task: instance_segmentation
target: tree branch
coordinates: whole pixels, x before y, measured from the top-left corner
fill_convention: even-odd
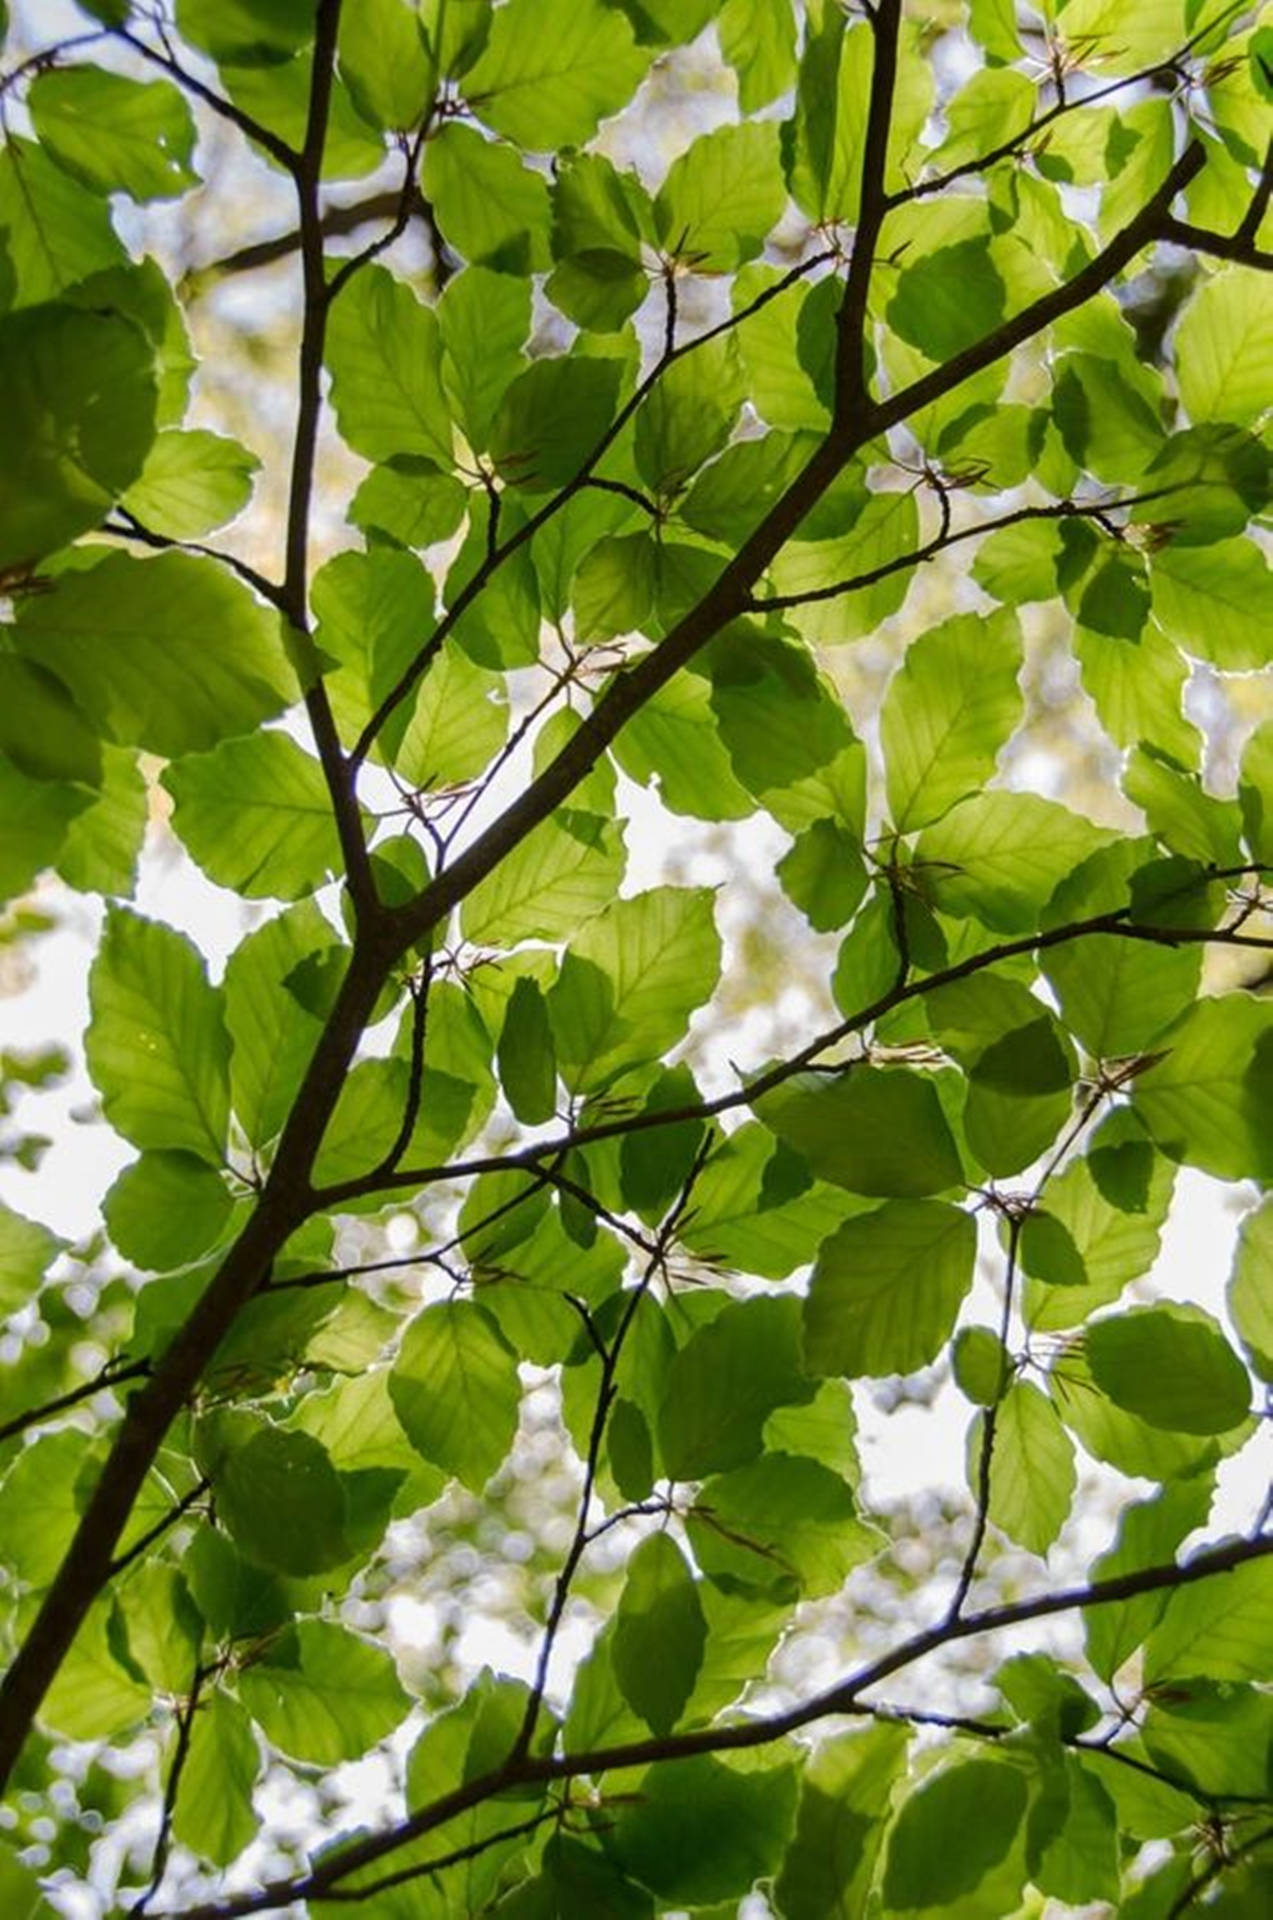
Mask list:
[[[837,317],[837,345],[832,435],[851,433],[854,420],[869,412],[870,400],[866,376],[866,335],[870,285],[880,230],[889,207],[886,180],[887,154],[896,81],[902,0],[880,0],[870,17],[874,51],[863,153],[858,216],[851,257]]]
[[[1124,1601],[1146,1593],[1171,1591],[1222,1575],[1273,1553],[1273,1535],[1250,1540],[1241,1539],[1205,1549],[1183,1564],[1172,1562],[992,1607],[918,1632],[834,1686],[795,1707],[757,1718],[623,1743],[582,1753],[538,1756],[517,1753],[492,1773],[465,1783],[390,1828],[355,1841],[306,1875],[188,1910],[182,1920],[232,1920],[308,1898],[325,1899],[333,1886],[411,1841],[510,1788],[571,1779],[706,1754],[748,1750],[770,1745],[825,1719],[858,1712],[861,1695],[881,1681],[949,1645],[1055,1615]]]

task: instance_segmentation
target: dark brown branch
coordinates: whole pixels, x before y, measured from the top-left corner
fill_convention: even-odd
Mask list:
[[[509,1788],[558,1781],[711,1753],[748,1750],[770,1745],[822,1720],[857,1712],[862,1694],[885,1679],[949,1645],[1055,1615],[1128,1600],[1145,1593],[1171,1591],[1222,1575],[1273,1553],[1273,1536],[1239,1540],[1201,1551],[1185,1563],[1167,1563],[985,1609],[918,1632],[833,1687],[792,1708],[753,1719],[628,1742],[583,1753],[555,1755],[514,1755],[495,1771],[461,1785],[392,1827],[354,1842],[303,1877],[271,1883],[257,1891],[189,1909],[183,1920],[233,1920],[309,1898],[326,1898],[340,1881]]]
[[[995,1403],[983,1409],[973,1528],[948,1611],[948,1619],[953,1621],[959,1618],[973,1582],[989,1522],[993,1468],[999,1410],[1007,1384],[1003,1382]],[[1009,1239],[999,1331],[1000,1346],[1006,1353],[1013,1307],[1020,1238],[1025,1216],[1017,1211],[1008,1218]]]
[[[150,1361],[142,1360],[126,1364],[110,1363],[92,1379],[39,1406],[26,1410],[0,1425],[0,1443],[12,1438],[34,1426],[130,1379],[140,1378],[149,1372]]]
[[[274,264],[300,250],[302,232],[298,227],[264,240],[246,245],[229,254],[190,269],[186,278],[197,288],[209,281],[255,270]],[[324,239],[343,237],[374,221],[393,219],[400,210],[401,189],[386,188],[353,203],[328,205],[323,211],[321,222]],[[417,199],[412,211],[422,213],[422,204]]]
[[[184,89],[262,148],[289,173],[295,173],[301,157],[286,141],[199,79],[167,52],[151,46],[126,27],[112,29],[113,36],[127,45],[143,59],[161,68]]]
[[[707,1120],[750,1103],[816,1062],[820,1056],[872,1025],[897,1006],[1010,959],[1089,937],[1121,938],[1169,947],[1210,943],[1273,951],[1273,938],[1230,934],[1223,929],[1166,928],[1128,924],[1129,907],[1002,943],[921,978],[901,981],[867,1006],[823,1032],[796,1053],[735,1090],[702,1103],[658,1111],[645,1110],[573,1130],[566,1135],[509,1154],[485,1156],[427,1167],[400,1169],[385,1185],[385,1191],[518,1168],[533,1171],[542,1159],[555,1158],[594,1143],[670,1125]],[[329,1208],[366,1195],[360,1183],[351,1181],[320,1190],[317,1200]]]
[[[595,468],[667,368],[676,361],[740,325],[818,267],[835,257],[829,248],[797,264],[771,286],[764,289],[744,308],[664,356],[623,406],[567,486],[551,498],[485,558],[444,614],[406,669],[372,715],[351,752],[350,763],[355,769],[361,765],[389,717],[410,694],[468,606],[473,604],[498,569],[593,480]]]
[[[404,175],[391,223],[381,234],[350,258],[342,262],[329,283],[327,300],[333,301],[352,277],[395,243],[405,231],[414,213],[419,211],[423,203],[417,184],[417,171],[434,110],[431,105],[415,137],[404,149]]]
[[[112,1561],[108,1570],[108,1577],[113,1578],[144,1555],[154,1543],[168,1533],[181,1519],[208,1492],[211,1482],[203,1477],[184,1495],[125,1552]]]
[[[228,567],[271,604],[281,609],[283,605],[283,590],[279,584],[268,579],[256,569],[236,556],[195,541],[178,539],[158,533],[143,524],[131,513],[121,507],[116,509],[116,517],[105,521],[101,530],[123,540],[129,540],[155,550],[164,551],[174,550],[207,558]]]
[[[1227,236],[1184,220],[1170,218],[1163,223],[1161,238],[1181,247],[1239,263],[1264,271],[1273,271],[1273,252],[1262,249],[1238,233]]]
[[[139,1920],[157,1894],[162,1883],[171,1849],[173,1821],[182,1777],[188,1755],[201,1690],[205,1681],[216,1669],[196,1665],[188,1694],[178,1711],[176,1747],[165,1785],[160,1824],[153,1857],[150,1883],[130,1910],[130,1920]]]
[[[902,0],[881,0],[870,17],[874,51],[863,153],[858,217],[843,297],[838,310],[833,434],[849,434],[870,409],[866,376],[867,316],[871,281],[880,231],[888,209],[886,167],[896,79]]]

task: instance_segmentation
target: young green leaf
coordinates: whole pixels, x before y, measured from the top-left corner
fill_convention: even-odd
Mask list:
[[[677,1723],[693,1689],[703,1652],[707,1629],[694,1580],[679,1549],[666,1533],[655,1533],[640,1544],[628,1564],[624,1587],[617,1609],[611,1653],[615,1674],[626,1701],[656,1735],[668,1734]]]
[[[895,1201],[846,1221],[824,1244],[813,1273],[804,1313],[806,1363],[813,1372],[858,1377],[908,1373],[931,1362],[952,1332],[956,1314],[972,1280],[976,1243],[976,1227],[970,1215],[944,1202]]]
[[[491,1317],[478,1305],[460,1299],[425,1308],[408,1327],[389,1381],[393,1404],[411,1444],[428,1460],[457,1476],[467,1487],[478,1493],[503,1462],[513,1442],[520,1401],[516,1359]]]

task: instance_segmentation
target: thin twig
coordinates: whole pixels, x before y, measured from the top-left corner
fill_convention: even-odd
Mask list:
[[[156,1841],[149,1884],[129,1911],[132,1920],[139,1920],[157,1894],[162,1883],[171,1849],[175,1811],[182,1777],[189,1751],[195,1717],[203,1684],[217,1669],[216,1665],[205,1667],[196,1663],[188,1694],[178,1710],[176,1747],[165,1785],[159,1832]]]
[[[113,1578],[144,1555],[155,1542],[169,1532],[208,1491],[211,1483],[207,1478],[201,1478],[160,1520],[155,1523],[128,1549],[111,1562],[108,1573]]]
[[[144,1376],[151,1370],[148,1359],[130,1363],[109,1362],[94,1378],[36,1407],[28,1409],[0,1424],[0,1443],[5,1441],[44,1421],[126,1381]]]
[[[103,523],[102,530],[118,538],[135,542],[160,551],[177,551],[207,558],[228,567],[264,598],[277,608],[283,608],[283,588],[238,557],[199,542],[166,536],[151,529],[122,507],[117,507],[114,516]]]

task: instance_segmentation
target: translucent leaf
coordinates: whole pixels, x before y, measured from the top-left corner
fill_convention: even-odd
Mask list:
[[[805,1354],[811,1371],[855,1377],[909,1373],[933,1361],[952,1331],[958,1309],[972,1281],[976,1242],[975,1222],[958,1208],[934,1201],[897,1202],[847,1220],[822,1246],[805,1305]]]
[[[308,903],[275,917],[245,937],[228,961],[225,980],[226,1022],[233,1045],[230,1073],[233,1108],[251,1146],[264,1147],[280,1129],[320,1031],[319,1020],[286,984],[309,957],[340,950],[330,927],[317,908]]]
[[[1092,1579],[1103,1580],[1141,1568],[1168,1563],[1185,1537],[1207,1521],[1214,1485],[1205,1474],[1163,1489],[1155,1498],[1124,1508],[1114,1548],[1092,1561]],[[1107,1685],[1141,1644],[1160,1617],[1167,1602],[1166,1594],[1150,1592],[1088,1610],[1083,1617],[1088,1660]]]
[[[858,841],[832,820],[818,820],[802,832],[775,869],[784,892],[804,912],[815,931],[826,931],[842,926],[852,916],[866,890],[867,878]]]
[[[0,1543],[6,1564],[17,1580],[32,1588],[44,1588],[55,1575],[78,1524],[77,1481],[86,1461],[83,1434],[65,1430],[41,1436],[18,1452],[0,1486]]]
[[[687,1517],[687,1530],[698,1566],[728,1593],[760,1593],[779,1599],[813,1598],[835,1592],[853,1569],[878,1553],[885,1542],[879,1531],[859,1519],[851,1489],[841,1476],[819,1461],[784,1453],[766,1453],[743,1467],[705,1482]]]
[[[82,710],[113,740],[167,756],[206,750],[228,737],[249,732],[297,698],[296,680],[282,646],[278,616],[267,610],[235,579],[211,560],[169,552],[145,561],[114,552],[91,567],[62,574],[53,591],[25,602],[12,635],[19,649],[52,669],[70,690]]]
[[[1267,1382],[1273,1381],[1273,1202],[1266,1200],[1261,1207],[1247,1216],[1242,1225],[1227,1294],[1229,1314],[1258,1376]]]
[[[332,402],[341,436],[354,451],[379,462],[400,455],[422,455],[448,469],[453,461],[450,410],[441,380],[441,338],[436,315],[419,301],[408,286],[374,263],[355,276],[341,292],[331,312],[326,335],[326,362],[332,378]]]
[[[488,125],[527,150],[547,151],[584,144],[595,134],[599,121],[623,107],[644,75],[650,56],[635,44],[629,24],[619,11],[591,0],[514,0],[496,12],[485,48],[465,79],[465,96],[471,108]]]
[[[171,428],[160,433],[151,445],[141,472],[123,498],[125,510],[151,530],[175,539],[199,537],[232,521],[251,500],[253,476],[261,464],[256,455],[233,439],[200,429],[186,430]]]
[[[343,866],[329,792],[319,762],[282,732],[262,732],[222,743],[210,753],[182,758],[166,768],[161,780],[175,802],[173,828],[193,858],[212,880],[249,898],[270,897],[292,899],[316,889]]]
[[[994,1452],[991,1461],[989,1519],[1019,1545],[1041,1555],[1046,1554],[1067,1520],[1077,1481],[1073,1445],[1050,1401],[1032,1383],[1016,1382],[998,1403]],[[976,1477],[980,1423],[975,1425],[970,1450],[970,1477]]]
[[[177,197],[199,181],[190,164],[197,133],[189,106],[178,87],[165,80],[138,81],[90,65],[76,65],[40,72],[29,89],[27,100],[33,126],[45,151],[58,165],[91,190],[105,194],[122,191],[138,202]]]
[[[776,123],[755,123],[728,125],[697,137],[673,163],[655,200],[655,222],[660,243],[669,254],[701,273],[729,272],[760,253],[768,233],[781,216],[786,198],[780,171]]]
[[[21,1310],[35,1297],[47,1268],[65,1242],[47,1228],[0,1203],[0,1312],[7,1314]]]
[[[1270,1022],[1268,1010],[1254,997],[1235,993],[1200,1001],[1165,1038],[1161,1055],[1133,1085],[1133,1107],[1165,1154],[1227,1180],[1267,1173],[1273,1165],[1273,1078],[1267,1072]]]
[[[1080,1350],[1065,1350],[1057,1357],[1048,1377],[1049,1395],[1066,1425],[1092,1457],[1130,1476],[1161,1482],[1185,1478],[1216,1464],[1220,1450],[1215,1440],[1155,1427],[1117,1405],[1097,1388]]]
[[[41,871],[54,864],[64,846],[71,823],[90,805],[91,792],[67,782],[27,778],[7,759],[0,756],[0,898],[9,899],[26,892]]]
[[[614,903],[596,915],[574,939],[547,1002],[560,1065],[569,1086],[584,1090],[599,1087],[626,1065],[656,1059],[684,1035],[692,1012],[712,995],[719,974],[720,950],[710,890],[661,887]]]
[[[972,915],[993,930],[1013,934],[1037,924],[1039,912],[1062,879],[1084,858],[1112,840],[1112,834],[1053,802],[1028,794],[991,791],[964,801],[920,835],[914,855],[926,892],[940,910],[957,916]]]
[[[790,1920],[834,1920],[864,1904],[884,1835],[892,1793],[906,1760],[908,1731],[895,1725],[878,1724],[821,1742],[803,1769],[795,1832],[774,1891],[780,1912]]]
[[[943,623],[907,647],[901,668],[891,681],[880,718],[892,823],[903,833],[931,823],[961,799],[979,791],[994,772],[998,754],[1024,711],[1017,681],[1022,659],[1020,632],[1013,614],[1002,612],[990,617],[959,615]]]
[[[634,454],[639,473],[657,495],[676,495],[711,457],[721,452],[730,438],[744,393],[734,339],[727,335],[674,362],[661,376],[636,415]]]
[[[804,1372],[800,1351],[800,1308],[796,1299],[759,1299],[731,1302],[707,1325],[699,1328],[679,1350],[668,1371],[658,1423],[659,1444],[666,1471],[673,1479],[694,1479],[742,1465],[760,1453],[765,1422],[776,1406],[811,1401],[816,1385]]]
[[[92,1016],[84,1042],[88,1067],[112,1125],[135,1145],[145,1148],[186,1149],[215,1166],[221,1165],[228,1119],[229,1043],[224,1021],[222,992],[209,986],[201,957],[188,939],[161,923],[145,920],[124,909],[112,907],[91,973],[89,993]]]
[[[436,77],[415,10],[399,0],[366,0],[341,15],[338,51],[340,71],[360,112],[374,125],[390,132],[414,129],[425,116],[431,104]]]
[[[715,1150],[695,1183],[692,1210],[681,1225],[680,1239],[695,1252],[765,1278],[781,1279],[812,1258],[821,1242],[850,1213],[860,1211],[866,1203],[851,1198],[843,1189],[813,1181],[799,1155],[774,1140],[768,1128],[752,1122],[734,1132]]]
[[[5,231],[7,256],[16,280],[15,309],[43,302],[99,271],[117,266],[127,257],[112,227],[108,205],[103,197],[87,191],[56,166],[35,143],[10,135],[0,153],[0,228]]]
[[[439,227],[448,244],[466,260],[504,274],[525,275],[545,269],[549,263],[550,200],[547,180],[524,164],[513,148],[484,138],[476,128],[452,120],[445,122],[425,147],[421,186],[436,210]]]
[[[57,856],[56,870],[69,886],[83,892],[93,891],[121,898],[132,895],[148,816],[148,794],[135,752],[103,744],[103,777],[100,790],[87,807],[73,816]]]
[[[409,718],[393,758],[396,771],[411,787],[423,790],[458,786],[479,776],[504,744],[508,730],[508,713],[501,681],[491,671],[473,664],[458,648],[447,647],[432,660],[409,707]]]
[[[714,1900],[736,1899],[749,1892],[757,1877],[775,1872],[790,1833],[795,1809],[796,1775],[790,1766],[743,1772],[711,1756],[658,1764],[642,1776],[637,1792],[620,1813],[614,1837],[618,1855],[627,1871],[667,1900],[698,1906]]]
[[[561,356],[537,360],[513,381],[502,398],[491,427],[491,453],[501,477],[510,485],[532,493],[570,484],[614,418],[621,375],[620,364],[614,360]]]
[[[890,1834],[883,1888],[886,1905],[895,1909],[944,1907],[973,1889],[1009,1851],[1027,1805],[1026,1775],[1011,1766],[991,1760],[966,1760],[941,1768],[905,1799]]]
[[[903,270],[887,310],[888,322],[900,337],[935,362],[948,360],[991,332],[1005,314],[1005,286],[985,241],[972,240],[934,250],[928,257]]]
[[[410,1703],[399,1682],[390,1654],[334,1622],[303,1619],[273,1642],[264,1657],[245,1669],[238,1680],[241,1699],[272,1743],[286,1753],[312,1764],[330,1766],[354,1758],[387,1737],[402,1720]]]
[[[1256,1561],[1232,1570],[1216,1581],[1200,1581],[1169,1596],[1160,1622],[1150,1634],[1145,1651],[1145,1675],[1148,1686],[1157,1686],[1172,1676],[1200,1674],[1219,1681],[1266,1680],[1273,1660],[1273,1566]]]
[[[88,1613],[45,1696],[40,1715],[43,1723],[72,1740],[114,1739],[145,1721],[153,1702],[152,1689],[117,1659],[110,1606],[99,1600]]]
[[[556,1107],[556,1059],[552,1033],[543,993],[534,980],[523,976],[516,981],[506,1009],[497,1056],[501,1084],[515,1115],[526,1124],[539,1125],[552,1118]]]
[[[568,935],[614,898],[624,869],[623,846],[614,824],[597,815],[565,809],[530,833],[516,851],[470,893],[461,909],[461,928],[466,938],[483,944],[511,945],[529,938],[557,939]]]
[[[615,1674],[625,1698],[655,1734],[666,1734],[677,1724],[693,1689],[708,1632],[694,1581],[679,1549],[666,1533],[655,1533],[639,1544],[628,1563],[623,1591],[618,1602],[611,1653]]]
[[[105,307],[98,312],[53,302],[0,316],[0,409],[7,424],[0,451],[0,567],[34,561],[102,522],[114,500],[137,478],[154,435],[156,402],[154,355],[150,342],[130,317]]]
[[[932,1079],[911,1071],[858,1065],[830,1079],[802,1074],[754,1102],[759,1118],[805,1159],[815,1175],[872,1197],[910,1198],[944,1191],[961,1183],[963,1170]]]
[[[233,1197],[218,1172],[190,1153],[167,1151],[145,1152],[117,1178],[103,1201],[104,1218],[113,1243],[123,1257],[150,1271],[165,1272],[199,1258],[217,1241],[233,1210]]]
[[[427,1459],[456,1475],[473,1492],[480,1492],[512,1447],[521,1396],[515,1357],[487,1312],[469,1301],[457,1300],[426,1308],[408,1327],[391,1375],[390,1390],[395,1409],[412,1445]]]
[[[173,1819],[173,1830],[180,1843],[215,1865],[225,1866],[250,1844],[259,1831],[259,1820],[252,1803],[252,1790],[261,1762],[249,1717],[231,1696],[217,1689],[201,1702],[194,1718]]]
[[[218,1516],[246,1557],[261,1567],[293,1575],[316,1574],[339,1564],[348,1557],[345,1489],[324,1447],[308,1434],[284,1430],[254,1416],[237,1413],[213,1415],[205,1424],[200,1443],[203,1462],[215,1489]]]
[[[1221,1434],[1240,1424],[1249,1410],[1250,1390],[1245,1369],[1211,1318],[1198,1308],[1160,1303],[1127,1309],[1123,1314],[1096,1322],[1086,1332],[1086,1354],[1094,1380],[1115,1403],[1153,1425],[1174,1433]]]
[[[1226,671],[1252,671],[1267,664],[1267,638],[1273,619],[1273,573],[1259,548],[1250,539],[1223,540],[1204,547],[1169,547],[1154,555],[1151,566],[1154,616],[1167,635],[1187,652]]]
[[[482,451],[488,443],[492,420],[505,389],[526,365],[522,351],[531,329],[531,286],[527,279],[472,265],[448,281],[437,308],[443,346],[442,379],[455,407],[459,422],[472,449]]]

